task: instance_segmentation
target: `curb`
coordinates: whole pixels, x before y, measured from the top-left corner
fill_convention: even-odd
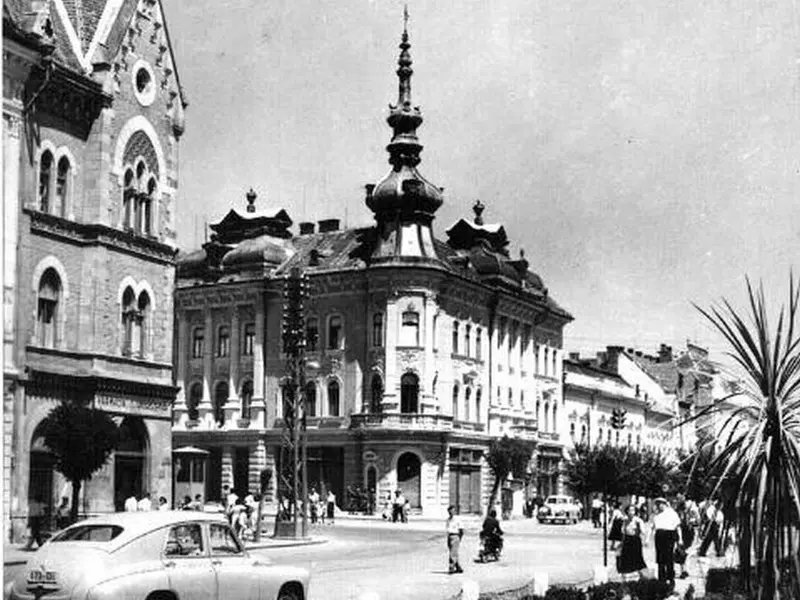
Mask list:
[[[327,543],[329,541],[327,538],[319,537],[313,537],[306,539],[275,539],[270,537],[269,539],[274,541],[251,543],[245,543],[244,545],[246,550],[256,550],[291,547],[315,545],[319,545]]]

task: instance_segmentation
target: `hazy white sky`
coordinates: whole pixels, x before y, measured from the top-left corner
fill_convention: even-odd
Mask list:
[[[796,212],[800,158],[798,95],[799,22],[795,0],[441,0],[409,3],[414,102],[423,108],[421,172],[445,191],[445,202],[433,224],[438,237],[459,217],[468,216],[477,197],[487,206],[485,220],[505,224],[515,257],[521,247],[556,299],[576,317],[566,330],[566,350],[593,351],[614,343],[653,352],[661,341],[682,347],[688,338],[720,351],[719,341],[690,303],[706,306],[724,295],[744,308],[744,275],[763,280],[771,298],[783,300],[790,270],[800,252],[800,217]],[[296,222],[338,216],[350,226],[369,224],[373,218],[364,203],[363,185],[377,182],[387,171],[387,104],[397,96],[396,64],[403,3],[395,0],[217,0],[172,0],[164,6],[181,79],[190,103],[181,151],[178,241],[184,249],[201,244],[204,223],[245,202],[244,194],[251,186],[259,193],[258,203],[284,207]]]

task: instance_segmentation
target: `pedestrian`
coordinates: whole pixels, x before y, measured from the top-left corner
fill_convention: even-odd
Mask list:
[[[223,493],[225,500],[225,509],[226,515],[230,524],[233,525],[233,510],[239,498],[232,488],[226,483],[223,487]]]
[[[614,506],[611,518],[611,524],[608,539],[611,543],[611,550],[615,550],[618,543],[621,543],[623,538],[623,532],[622,532],[625,516],[620,507],[620,502],[616,501],[612,504]]]
[[[718,558],[724,556],[724,552],[721,535],[723,530],[724,518],[723,514],[719,506],[719,500],[707,501],[704,516],[706,524],[704,537],[698,552],[698,557],[705,557],[709,547],[713,542]]]
[[[25,550],[31,550],[34,542],[40,547],[44,544],[42,533],[45,517],[45,506],[41,496],[37,496],[29,502],[28,517],[28,523],[30,530],[30,536]]]
[[[136,510],[142,512],[147,512],[152,510],[152,503],[149,492],[143,492],[140,500],[138,501]]]
[[[448,508],[448,518],[446,522],[447,543],[449,558],[449,565],[448,574],[463,573],[459,560],[459,551],[461,539],[463,538],[464,528],[463,523],[460,518],[455,512],[455,506],[451,505]]]
[[[638,571],[640,578],[644,578],[647,567],[643,557],[643,539],[645,534],[643,521],[637,515],[635,504],[629,504],[626,510],[626,515],[622,529],[622,541],[620,553],[617,559],[617,571],[624,576]]]
[[[56,528],[59,530],[63,529],[69,525],[70,517],[69,499],[66,495],[61,498],[61,504],[57,507],[55,515]]]
[[[602,527],[601,520],[601,514],[603,507],[603,503],[599,497],[595,496],[591,502],[591,517],[594,528],[598,528]]]
[[[318,521],[318,515],[320,498],[317,492],[315,487],[312,487],[311,492],[308,499],[310,511],[311,524],[316,524]]]
[[[196,494],[194,500],[190,505],[189,510],[202,511],[203,507],[202,494]]]
[[[189,495],[185,495],[180,505],[179,509],[182,510],[192,510],[192,501],[190,496]]]
[[[333,491],[329,489],[326,500],[327,516],[332,526],[334,523],[336,502],[336,497]]]
[[[688,552],[694,542],[696,535],[696,529],[699,524],[699,512],[696,503],[690,499],[686,499],[683,494],[679,494],[676,504],[676,510],[680,518],[681,523],[680,527],[681,533],[682,544],[676,548],[676,564],[680,565],[681,569],[680,579],[687,578],[689,574],[686,568],[686,561]]]
[[[654,540],[659,581],[664,582],[674,587],[675,573],[674,569],[675,559],[675,550],[676,544],[681,544],[680,517],[664,497],[655,498],[655,507],[656,511],[653,517]]]
[[[124,507],[125,512],[136,512],[138,509],[138,499],[135,493],[132,493],[130,497],[125,500]]]
[[[162,496],[159,497],[159,502],[158,511],[166,511],[170,510],[166,497]]]

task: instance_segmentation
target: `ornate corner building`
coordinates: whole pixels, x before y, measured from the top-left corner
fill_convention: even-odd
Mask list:
[[[156,0],[4,0],[3,6],[4,366],[4,508],[6,539],[21,537],[31,501],[43,502],[47,515],[68,491],[64,479],[53,471],[53,459],[42,441],[40,425],[50,410],[61,401],[79,401],[109,411],[121,429],[121,439],[111,461],[83,487],[82,514],[117,510],[126,496],[146,491],[172,498],[171,417],[176,391],[172,370],[173,296],[176,251],[175,208],[178,180],[178,145],[184,126],[184,100],[160,1]]]
[[[541,494],[554,491],[558,481],[553,467],[563,455],[556,424],[562,407],[562,333],[572,316],[557,304],[525,258],[511,259],[504,227],[483,222],[484,205],[475,203],[473,218],[460,220],[446,231],[446,240],[435,237],[433,223],[444,192],[419,172],[421,146],[416,133],[423,115],[412,103],[410,43],[403,32],[398,64],[399,96],[387,119],[394,135],[387,147],[391,171],[376,184],[366,186],[366,204],[376,219],[372,227],[341,230],[337,219],[300,224],[298,236],[289,231],[293,221],[283,209],[260,209],[251,190],[244,210],[235,208],[212,226],[212,237],[201,249],[179,255],[175,297],[177,398],[174,413],[173,443],[209,452],[208,474],[201,492],[209,499],[219,499],[224,484],[241,492],[258,489],[262,469],[277,470],[284,405],[288,401],[281,338],[284,277],[296,267],[309,277],[310,296],[306,305],[306,401],[309,484],[317,489],[332,489],[344,507],[349,485],[374,490],[379,508],[396,489],[402,489],[412,508],[426,515],[440,515],[451,502],[464,514],[484,510],[492,483],[485,456],[492,439],[505,434],[538,441],[537,460],[553,472],[540,480]],[[188,483],[195,475],[187,469],[175,479]]]

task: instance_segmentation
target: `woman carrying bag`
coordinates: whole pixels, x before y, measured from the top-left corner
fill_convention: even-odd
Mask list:
[[[640,579],[644,578],[647,568],[643,555],[643,540],[645,533],[644,522],[637,516],[635,507],[631,504],[627,507],[625,520],[622,527],[622,537],[621,550],[617,558],[617,570],[624,580],[626,575],[633,573],[639,573]]]

